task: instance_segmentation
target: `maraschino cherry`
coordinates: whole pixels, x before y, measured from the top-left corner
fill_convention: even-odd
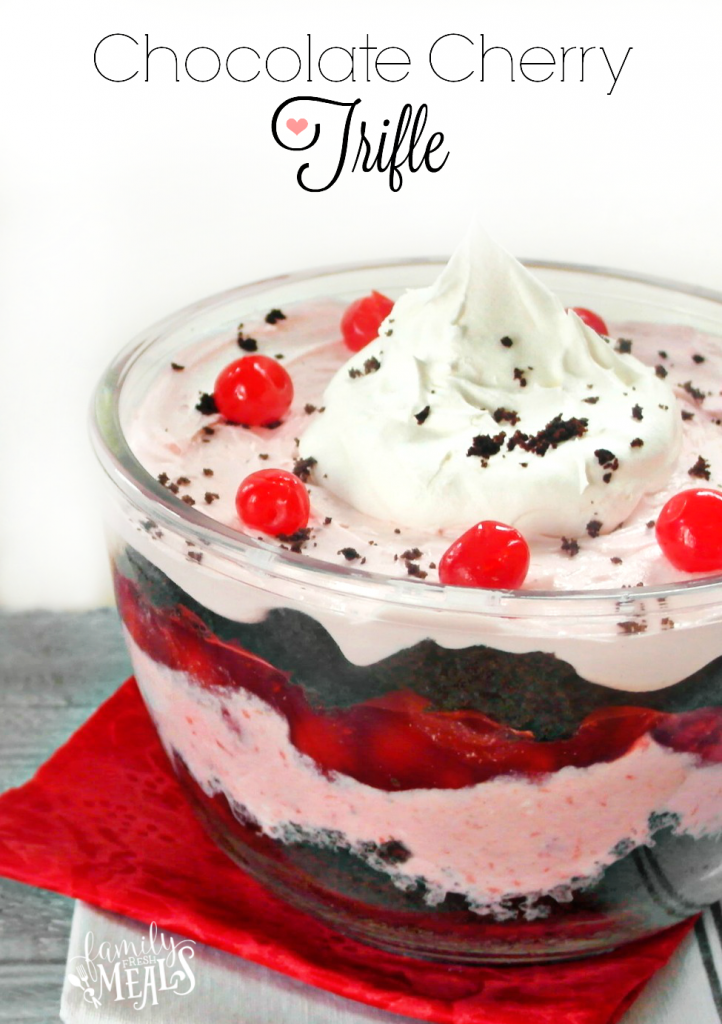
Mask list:
[[[695,488],[680,492],[667,501],[656,522],[656,536],[662,551],[675,568],[688,572],[708,572],[722,569],[722,492],[707,488]]]
[[[226,366],[217,377],[214,390],[214,398],[219,412],[230,422],[250,426],[266,426],[278,422],[288,410],[292,402],[294,392],[292,380],[287,371],[275,360],[264,355],[252,354],[243,357]]]
[[[608,336],[608,329],[606,323],[599,315],[592,311],[583,307],[572,307],[569,311],[573,312],[588,326],[601,335]]]
[[[236,507],[239,517],[245,525],[271,535],[291,535],[307,526],[310,513],[310,503],[307,491],[300,478],[287,471],[268,468],[251,473],[244,479],[238,489],[236,497]]]
[[[449,585],[497,589],[515,589],[521,586],[528,572],[530,557],[529,547],[523,536],[513,527],[487,519],[478,523],[467,531],[450,546],[441,558],[439,565],[439,577],[442,584]]]
[[[342,335],[348,348],[355,352],[360,350],[377,337],[381,323],[390,313],[394,305],[393,301],[377,291],[372,291],[372,293],[351,303],[344,313],[341,322]]]

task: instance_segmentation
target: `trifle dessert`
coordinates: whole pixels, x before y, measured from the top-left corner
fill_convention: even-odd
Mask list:
[[[671,925],[720,896],[722,819],[722,299],[614,273],[542,265],[526,268],[474,227],[451,259],[344,268],[249,286],[199,304],[159,325],[111,366],[97,396],[95,439],[109,481],[107,511],[117,599],[138,684],[174,767],[207,828],[231,857],[281,896],[361,940],[407,955],[463,961],[547,959],[606,949]]]

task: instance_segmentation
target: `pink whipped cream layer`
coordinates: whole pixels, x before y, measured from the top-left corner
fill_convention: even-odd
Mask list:
[[[722,765],[700,766],[692,755],[674,752],[643,736],[621,758],[582,769],[568,767],[535,781],[507,776],[457,790],[420,789],[392,792],[376,789],[343,775],[324,776],[312,761],[290,743],[287,722],[265,703],[246,691],[204,690],[193,678],[152,661],[126,634],[135,673],[167,751],[178,753],[207,795],[224,794],[232,808],[246,808],[269,837],[288,840],[298,824],[325,846],[328,832],[342,833],[344,845],[362,855],[363,844],[400,840],[412,854],[405,863],[395,866],[366,858],[402,889],[421,876],[429,886],[429,902],[437,902],[450,892],[464,895],[477,912],[502,918],[509,913],[506,901],[515,895],[528,897],[527,916],[535,916],[534,900],[544,894],[568,900],[573,889],[593,880],[619,856],[619,843],[627,850],[650,842],[649,816],[671,813],[678,817],[677,833],[698,837],[722,830]]]
[[[155,476],[163,474],[194,507],[221,523],[243,531],[235,509],[235,493],[244,477],[257,469],[275,467],[292,471],[298,456],[297,440],[314,417],[323,416],[323,392],[328,381],[351,354],[338,337],[342,305],[331,303],[295,306],[284,311],[288,317],[271,326],[263,321],[244,324],[244,335],[256,338],[260,353],[281,358],[295,385],[295,399],[289,414],[277,429],[245,428],[225,423],[219,415],[203,415],[195,409],[201,392],[211,392],[217,374],[226,364],[242,356],[233,330],[206,340],[175,356],[182,370],[162,369],[129,427],[129,442],[140,462]],[[566,539],[577,543],[563,547],[559,538],[531,538],[532,562],[524,589],[566,590],[661,584],[695,577],[676,570],[667,562],[656,543],[653,524],[666,500],[679,491],[703,484],[722,489],[722,348],[718,339],[676,325],[624,323],[611,326],[614,337],[632,340],[632,353],[647,364],[661,367],[675,387],[685,440],[675,471],[663,490],[644,498],[631,516],[613,532],[594,537],[587,535]],[[310,538],[296,546],[302,553],[331,562],[403,578],[413,572],[414,578],[439,581],[435,567],[455,536],[443,531],[425,532],[371,518],[350,507],[318,482],[308,481],[312,510]],[[635,435],[644,440],[644,419],[635,424]],[[350,560],[342,552],[357,554]],[[281,542],[264,537],[271,545]]]

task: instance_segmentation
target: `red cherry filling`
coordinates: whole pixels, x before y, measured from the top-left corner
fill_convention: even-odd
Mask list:
[[[571,311],[575,313],[584,323],[601,335],[608,336],[608,329],[604,320],[597,314],[590,310],[583,307],[571,307]]]
[[[273,469],[266,469],[252,473],[243,480],[236,494],[236,508],[241,521],[248,526],[271,535],[290,535],[307,526],[310,513],[310,501],[305,487],[298,477],[286,471]]]
[[[675,568],[688,572],[700,572],[722,570],[722,492],[706,488],[697,488],[684,491],[672,497],[664,506],[656,522],[656,536],[662,551]]]
[[[275,423],[283,417],[290,407],[294,392],[292,380],[286,370],[275,360],[267,356],[252,354],[235,361],[222,370],[215,383],[214,396],[218,410],[229,422],[251,426],[263,426]]]
[[[521,586],[528,572],[530,557],[529,547],[521,534],[514,528],[495,521],[488,520],[477,523],[450,546],[441,558],[439,565],[439,577],[442,584],[458,586],[491,588],[515,589]]]
[[[378,292],[373,291],[371,295],[358,299],[349,306],[344,313],[341,322],[342,335],[348,348],[354,352],[360,350],[377,337],[381,323],[390,313],[394,305],[393,301]]]

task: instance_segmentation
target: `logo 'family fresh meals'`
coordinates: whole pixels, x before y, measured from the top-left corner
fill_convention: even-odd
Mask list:
[[[107,941],[97,942],[93,932],[86,933],[83,954],[74,956],[69,963],[68,982],[82,992],[83,1000],[97,1008],[120,1002],[129,1002],[135,1010],[157,1005],[164,992],[178,996],[187,996],[194,990],[196,982],[191,963],[195,954],[195,941],[187,939],[177,939],[164,933],[153,922],[147,935],[138,940],[123,940],[117,943]]]

